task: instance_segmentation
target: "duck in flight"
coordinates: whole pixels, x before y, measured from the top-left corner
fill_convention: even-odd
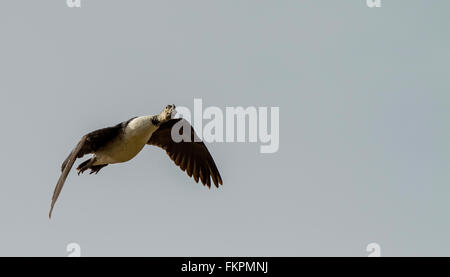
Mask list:
[[[91,158],[78,165],[77,170],[79,174],[89,169],[91,173],[97,174],[101,169],[109,164],[122,163],[131,160],[141,151],[146,144],[162,148],[174,162],[178,166],[197,182],[201,180],[204,185],[211,187],[211,180],[217,188],[222,184],[222,179],[214,161],[206,146],[198,137],[188,122],[182,118],[172,119],[175,112],[175,105],[167,105],[160,114],[154,115],[135,117],[111,127],[96,130],[84,135],[63,163],[61,168],[62,172],[54,190],[49,215],[50,219],[56,201],[63,187],[65,181],[76,159],[88,154],[92,154]],[[183,127],[178,131],[181,137],[186,130],[190,133],[191,139],[175,142],[172,137],[172,128],[176,124]]]

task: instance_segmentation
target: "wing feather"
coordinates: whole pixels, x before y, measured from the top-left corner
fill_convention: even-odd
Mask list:
[[[203,184],[209,187],[211,186],[211,178],[216,187],[223,184],[221,176],[213,159],[205,144],[201,141],[193,140],[198,137],[191,125],[184,119],[172,119],[167,122],[162,124],[152,135],[147,144],[157,146],[165,150],[168,155],[180,169],[186,172],[189,177],[193,177],[197,183],[200,179]],[[171,135],[172,127],[181,120],[182,120],[181,125],[177,126],[184,126],[180,131],[180,135],[183,135],[184,130],[186,127],[191,129],[191,141],[174,142]]]
[[[90,154],[105,146],[106,145],[120,134],[121,130],[132,120],[136,117],[134,117],[129,120],[118,124],[114,126],[100,129],[94,131],[87,134],[83,136],[79,142],[62,164],[61,169],[62,172],[55,187],[52,199],[51,206],[49,213],[49,217],[51,218],[52,212],[55,204],[63,187],[65,181],[76,159],[82,157],[86,154]]]
[[[51,206],[49,213],[49,218],[51,218],[52,212],[55,204],[63,187],[65,181],[76,159],[85,145],[86,143],[87,137],[85,134],[75,148],[69,155],[63,164],[64,168],[62,169],[62,173],[59,178],[55,188],[54,191],[52,199]]]

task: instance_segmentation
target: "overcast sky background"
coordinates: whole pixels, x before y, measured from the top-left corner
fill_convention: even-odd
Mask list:
[[[80,243],[82,256],[367,256],[366,244],[378,242],[383,256],[414,255],[450,255],[450,133],[448,122],[450,115],[449,53],[450,1],[383,0],[383,8],[369,9],[363,0],[279,1],[258,0],[200,1],[154,1],[82,0],[82,8],[68,8],[64,1],[8,0],[0,3],[0,113],[1,117],[0,234],[0,256],[65,256],[68,242]],[[174,165],[162,150],[148,147],[129,163],[105,167],[97,176],[70,174],[50,220],[48,214],[52,193],[60,172],[60,165],[83,134],[96,129],[113,125],[137,115],[156,114],[168,103],[192,108],[194,98],[203,98],[203,106],[280,106],[280,148],[276,154],[259,154],[259,143],[214,143],[208,145],[224,180],[224,187],[208,189],[196,183]]]

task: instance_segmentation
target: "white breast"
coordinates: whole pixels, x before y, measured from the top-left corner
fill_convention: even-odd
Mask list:
[[[93,165],[100,164],[108,164],[125,162],[131,159],[137,155],[147,143],[153,133],[157,128],[157,126],[153,125],[151,120],[151,116],[142,116],[134,119],[128,123],[123,133],[118,139],[113,141],[106,147],[99,152],[95,153],[96,161]]]

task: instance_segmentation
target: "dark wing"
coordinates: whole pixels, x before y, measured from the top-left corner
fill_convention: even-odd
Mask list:
[[[72,151],[63,163],[61,169],[62,172],[54,190],[49,216],[51,218],[52,211],[56,201],[63,187],[65,181],[76,159],[82,157],[86,154],[93,153],[103,146],[107,144],[112,140],[119,135],[122,129],[123,125],[129,123],[128,122],[121,123],[115,126],[101,129],[92,132],[82,137],[80,141],[77,145]]]
[[[200,179],[203,184],[211,187],[210,177],[212,179],[216,187],[223,184],[220,174],[212,157],[204,143],[202,141],[198,141],[199,139],[191,125],[186,120],[179,118],[181,119],[172,119],[167,122],[162,124],[152,135],[147,144],[160,147],[165,150],[169,156],[181,170],[186,171],[189,177],[193,177],[197,183]],[[185,141],[177,142],[172,140],[171,132],[172,128],[178,121],[177,128],[181,124],[186,127],[180,128],[180,134],[182,135],[184,130],[191,130],[191,138],[190,142]],[[197,137],[197,141],[193,140]]]

